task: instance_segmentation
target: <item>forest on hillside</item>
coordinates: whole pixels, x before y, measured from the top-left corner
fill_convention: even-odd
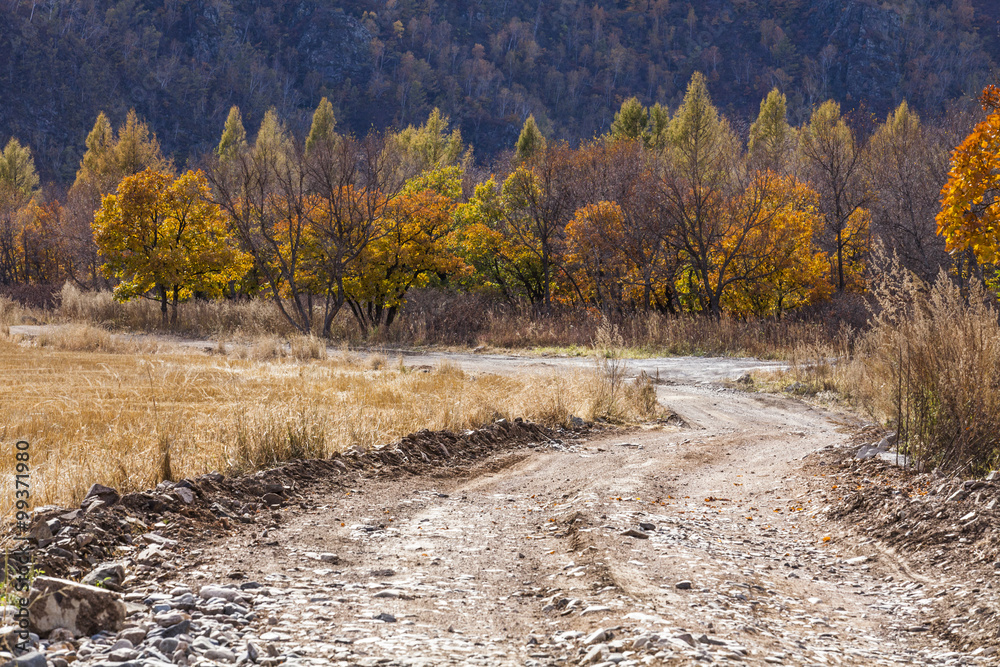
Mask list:
[[[818,104],[834,98],[866,133],[903,100],[926,119],[934,119],[982,91],[1000,57],[999,8],[992,0],[710,0],[695,3],[672,0],[521,0],[440,2],[436,0],[92,0],[2,0],[0,14],[0,140],[15,136],[32,150],[42,182],[67,185],[75,179],[87,135],[99,111],[120,124],[132,108],[147,121],[167,154],[181,167],[213,148],[231,105],[239,106],[249,125],[257,126],[272,107],[294,132],[305,133],[319,99],[328,98],[342,127],[356,132],[421,123],[435,106],[449,116],[482,161],[513,145],[526,118],[532,114],[546,136],[578,142],[607,132],[621,103],[634,95],[646,106],[678,107],[692,73],[704,71],[714,101],[745,134],[763,96],[775,86],[787,96],[790,121],[804,123]]]

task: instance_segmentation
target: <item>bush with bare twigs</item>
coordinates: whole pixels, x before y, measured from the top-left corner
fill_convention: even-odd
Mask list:
[[[628,379],[629,367],[624,355],[624,343],[616,325],[605,320],[598,329],[593,344],[596,366],[591,417],[616,422],[633,420],[650,420],[659,416],[660,407],[657,401],[655,386],[651,377],[642,370],[630,383]]]

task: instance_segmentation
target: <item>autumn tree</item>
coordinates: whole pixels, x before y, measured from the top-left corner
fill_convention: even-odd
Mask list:
[[[734,255],[732,274],[746,278],[734,282],[723,297],[728,311],[741,315],[780,316],[787,311],[827,298],[832,288],[828,280],[829,268],[828,259],[817,243],[824,222],[818,208],[818,195],[806,184],[786,175],[773,181],[763,202],[761,217],[767,224],[753,226],[744,240],[745,249]],[[736,239],[725,239],[724,246]]]
[[[945,144],[938,139],[938,134],[929,130],[904,101],[877,129],[869,141],[865,172],[873,197],[871,206],[872,233],[880,238],[888,251],[897,255],[905,267],[915,272],[924,280],[933,281],[941,270],[950,264],[944,239],[936,234],[935,216],[940,209],[940,189],[947,177],[948,159]]]
[[[938,231],[945,239],[948,251],[954,254],[970,253],[980,265],[1000,265],[1000,89],[990,85],[983,93],[981,101],[987,115],[953,152],[947,181],[941,191],[941,209],[936,218]]]
[[[550,147],[529,166],[520,166],[504,180],[501,190],[504,227],[511,234],[521,250],[535,256],[539,263],[542,285],[542,305],[546,311],[550,310],[553,273],[557,268],[566,225],[576,208],[576,193],[573,186],[574,154],[565,144]]]
[[[198,292],[216,296],[229,281],[238,279],[249,265],[247,259],[230,245],[224,213],[211,201],[208,181],[201,172],[188,172],[175,179],[167,172],[149,169],[122,180],[114,194],[105,197],[93,223],[95,240],[106,261],[102,268],[106,276],[116,281],[115,299],[125,301],[152,293],[160,301],[163,323],[167,325],[168,301],[172,304],[169,323],[176,324],[178,301]]]
[[[619,110],[615,115],[608,136],[614,141],[638,141],[648,148],[661,150],[667,145],[667,133],[670,119],[668,108],[658,103],[647,110],[636,97],[631,97],[623,102]]]
[[[254,272],[262,283],[262,287],[288,322],[304,335],[313,332],[314,316],[308,288],[302,284],[305,249],[309,225],[321,202],[309,190],[307,173],[303,168],[304,152],[295,142],[273,109],[265,114],[252,146],[233,152],[231,159],[217,161],[209,173],[216,202],[226,214],[230,227],[242,250],[252,258]]]
[[[627,299],[626,289],[628,269],[624,256],[620,249],[625,237],[623,212],[616,202],[599,201],[579,208],[566,227],[567,242],[564,261],[566,274],[576,276],[571,289],[576,292],[581,301],[598,307],[606,311],[622,309]]]
[[[36,171],[30,148],[24,146],[15,138],[11,138],[0,155],[0,188],[22,198],[29,198],[33,196],[39,185],[39,178]]]
[[[728,204],[739,190],[732,180],[739,166],[738,142],[728,123],[711,103],[704,76],[696,72],[689,83],[683,102],[671,122],[668,132],[668,157],[660,182],[664,215],[671,218],[668,241],[688,266],[689,283],[694,289],[702,311],[717,317],[721,315],[721,298],[724,291],[731,257],[719,258],[718,251],[724,238],[733,236],[737,231],[733,227],[741,222],[732,217],[737,213],[728,209]],[[740,251],[739,243],[731,247],[731,252]]]
[[[761,103],[758,117],[750,127],[748,151],[752,168],[784,173],[792,169],[795,156],[797,137],[795,131],[787,121],[787,101],[785,95],[774,88]]]
[[[395,141],[373,132],[363,139],[336,133],[331,104],[325,98],[315,110],[312,126],[305,145],[295,140],[273,110],[266,113],[253,144],[233,152],[231,159],[216,161],[210,175],[219,205],[226,211],[235,236],[244,250],[253,258],[253,268],[265,293],[271,297],[287,321],[304,334],[315,331],[329,337],[334,318],[348,301],[347,279],[352,266],[380,231],[377,225],[397,188],[399,157]]]
[[[516,160],[522,163],[528,161],[544,151],[546,147],[546,142],[545,138],[538,127],[533,115],[529,115],[525,121],[516,144],[515,155]]]
[[[305,142],[305,151],[307,155],[321,149],[329,149],[336,140],[335,128],[336,124],[332,104],[327,98],[323,97],[313,115],[310,131]]]
[[[63,207],[56,201],[44,201],[31,150],[12,137],[0,154],[0,284],[29,283],[56,283],[72,271],[72,262],[67,252],[63,231]]]
[[[25,283],[55,284],[72,273],[72,259],[65,244],[62,230],[63,218],[63,209],[58,201],[39,202],[38,198],[34,198],[18,211],[16,223],[20,234],[19,245],[20,262],[19,273],[19,281]]]
[[[641,140],[622,140],[613,142],[595,141],[578,149],[575,177],[578,201],[607,201],[616,203],[621,219],[619,232],[608,248],[613,248],[626,270],[621,277],[626,286],[627,303],[621,303],[618,307],[671,310],[675,305],[673,284],[676,271],[676,254],[671,251],[667,239],[671,220],[662,214],[656,184],[662,161],[659,151],[645,148]]]
[[[643,140],[645,136],[649,119],[648,111],[636,97],[631,97],[623,102],[618,112],[616,112],[610,130],[610,137],[615,140]]]
[[[22,251],[24,220],[23,210],[35,196],[39,182],[30,148],[21,144],[16,138],[11,138],[0,155],[0,284],[11,284],[26,281]]]
[[[668,133],[670,118],[669,110],[666,106],[656,102],[650,109],[649,114],[649,122],[648,135],[645,143],[648,147],[659,151],[666,148],[668,141]]]
[[[866,248],[868,244],[868,213],[865,207],[871,202],[871,195],[864,178],[863,167],[864,153],[853,132],[841,115],[839,104],[829,101],[820,106],[812,115],[810,121],[801,131],[799,147],[805,174],[820,195],[821,208],[826,220],[825,233],[827,246],[831,251],[837,290],[842,292],[850,286],[852,276],[860,276]]]
[[[159,141],[133,110],[128,113],[124,124],[115,132],[108,117],[101,112],[86,140],[86,149],[74,182],[68,193],[65,208],[67,241],[76,260],[76,265],[88,274],[76,276],[78,280],[89,279],[96,282],[100,275],[98,269],[101,262],[94,243],[91,225],[94,213],[101,205],[104,196],[113,192],[123,178],[148,169],[166,172],[172,172],[172,165],[162,154]]]
[[[379,222],[379,232],[363,251],[347,282],[350,307],[363,330],[391,325],[409,290],[427,285],[431,279],[445,280],[449,276],[466,271],[468,267],[452,250],[450,238],[455,229],[453,213],[461,192],[461,169],[454,166],[431,170],[409,180],[401,192],[386,206]]]
[[[106,114],[100,113],[86,141],[87,150],[84,155],[71,192],[83,190],[89,195],[96,193],[100,197],[114,191],[118,184],[123,178],[146,170],[171,171],[171,164],[162,154],[157,138],[132,109],[127,115],[124,123],[115,134]]]
[[[477,184],[469,201],[457,207],[454,215],[456,222],[455,238],[459,254],[467,264],[474,268],[472,287],[502,294],[510,303],[525,299],[531,303],[538,303],[544,300],[544,278],[537,248],[526,243],[509,229],[508,222],[512,217],[507,210],[501,184],[491,175],[487,180]]]
[[[241,113],[238,107],[234,105],[231,108],[226,120],[222,136],[215,153],[221,161],[228,161],[240,155],[247,147],[247,136]]]
[[[312,142],[304,163],[308,189],[317,202],[309,214],[306,238],[306,270],[315,282],[312,288],[324,301],[323,333],[328,336],[335,316],[347,302],[350,294],[346,283],[355,264],[359,262],[371,243],[385,233],[380,225],[396,192],[394,175],[397,163],[385,135],[372,133],[361,139],[348,135],[340,136],[324,129],[322,104],[310,135]]]
[[[732,306],[734,294],[749,295],[764,284],[779,290],[776,311],[784,309],[795,288],[788,286],[790,280],[814,282],[812,277],[795,277],[795,270],[815,274],[814,262],[804,269],[795,265],[814,260],[816,255],[802,239],[812,237],[812,190],[769,169],[758,169],[744,152],[725,119],[720,118],[710,100],[703,77],[697,74],[691,80],[683,103],[671,123],[669,151],[661,182],[665,215],[674,218],[669,238],[681,261],[679,288],[694,309],[719,318],[724,306]]]
[[[409,126],[396,134],[392,143],[399,163],[398,176],[401,182],[428,170],[443,167],[454,166],[465,160],[471,159],[471,149],[466,149],[459,128],[449,131],[450,119],[435,108],[430,114],[426,122],[419,127]]]

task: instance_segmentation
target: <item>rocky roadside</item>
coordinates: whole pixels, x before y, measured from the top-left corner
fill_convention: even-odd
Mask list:
[[[830,501],[822,513],[847,525],[878,545],[887,558],[903,554],[911,569],[926,572],[920,598],[937,612],[930,622],[932,628],[957,648],[996,656],[1000,650],[1000,472],[995,471],[980,479],[965,479],[936,472],[919,472],[896,464],[897,459],[889,449],[893,441],[890,436],[880,442],[829,452],[825,458],[827,478],[834,482],[826,487]]]
[[[328,460],[294,462],[248,476],[229,479],[215,472],[190,480],[162,483],[152,491],[122,495],[113,489],[95,484],[77,509],[43,507],[36,510],[29,534],[34,546],[33,563],[37,575],[30,593],[31,642],[36,651],[14,657],[17,628],[12,624],[17,608],[0,605],[0,659],[11,665],[29,665],[33,667],[96,664],[135,666],[248,663],[267,665],[294,662],[294,658],[276,650],[267,632],[251,634],[245,629],[257,620],[259,602],[277,592],[256,582],[192,588],[172,583],[181,572],[199,565],[200,545],[243,527],[263,526],[263,535],[279,527],[286,513],[314,480],[352,480],[390,475],[419,475],[441,465],[460,466],[499,449],[518,446],[561,446],[559,438],[576,435],[517,420],[499,420],[487,428],[461,433],[421,431],[390,445],[344,452]],[[233,572],[233,581],[243,577]]]

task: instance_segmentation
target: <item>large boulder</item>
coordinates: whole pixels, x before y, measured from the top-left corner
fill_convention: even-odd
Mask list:
[[[31,630],[43,636],[58,628],[64,628],[77,636],[90,636],[102,631],[118,632],[122,629],[126,616],[126,607],[116,594],[107,590],[62,579],[40,576],[35,579],[29,594],[29,606]]]

